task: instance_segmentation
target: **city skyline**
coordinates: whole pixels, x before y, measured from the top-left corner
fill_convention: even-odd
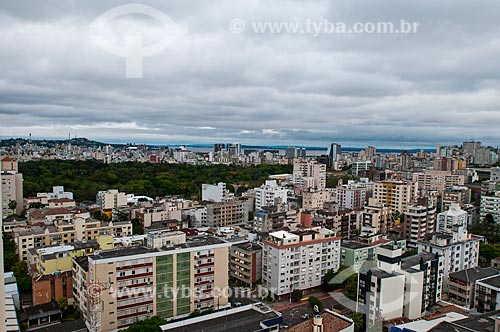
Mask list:
[[[2,0],[0,35],[2,45],[0,93],[0,136],[34,135],[48,137],[71,131],[80,136],[111,140],[178,143],[232,141],[254,144],[324,145],[337,141],[348,146],[429,146],[473,139],[495,146],[500,139],[496,124],[500,121],[499,76],[497,18],[500,4],[479,1],[471,12],[468,1],[421,2],[404,5],[388,0],[375,4],[345,0],[299,3],[292,1],[279,1],[270,6],[254,2],[221,1],[216,4],[149,1],[143,3],[165,14],[186,32],[160,53],[143,60],[143,79],[124,78],[125,61],[94,45],[89,37],[89,26],[99,16],[122,3],[89,1],[75,6],[71,3],[38,3],[27,1],[21,5]],[[302,22],[308,19],[317,23],[326,22],[350,23],[358,21],[370,23],[407,21],[419,24],[414,34],[294,34],[290,32],[270,33],[251,31],[252,22]],[[133,29],[144,36],[145,45],[157,42],[162,28],[153,20],[130,14],[112,22],[109,42],[119,42],[124,32]],[[247,21],[247,30],[237,34],[229,25],[236,19]]]

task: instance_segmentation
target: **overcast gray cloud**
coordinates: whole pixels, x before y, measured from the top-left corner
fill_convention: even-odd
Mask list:
[[[500,3],[492,1],[436,0],[405,1],[395,0],[294,0],[144,1],[139,3],[156,8],[166,14],[187,32],[161,53],[144,59],[142,79],[125,79],[125,60],[104,51],[89,40],[89,26],[94,19],[111,8],[128,3],[123,1],[72,0],[46,1],[20,1],[0,0],[0,136],[25,136],[31,132],[36,137],[65,137],[68,132],[93,139],[164,143],[190,143],[237,142],[249,144],[296,144],[319,147],[333,141],[353,146],[375,144],[382,147],[429,146],[438,143],[457,143],[467,139],[476,139],[497,146],[500,136]],[[252,30],[252,22],[305,22],[308,21],[352,24],[358,22],[419,22],[416,34],[359,34],[257,33]],[[108,34],[114,43],[123,43],[125,34],[131,31],[142,34],[145,44],[153,44],[162,38],[164,30],[157,20],[143,16],[130,14],[110,21]],[[245,20],[247,29],[241,33],[230,32],[229,23],[236,18]]]

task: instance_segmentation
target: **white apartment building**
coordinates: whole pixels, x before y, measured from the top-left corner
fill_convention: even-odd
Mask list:
[[[469,234],[467,230],[467,223],[468,217],[466,211],[461,210],[457,204],[452,204],[449,210],[438,214],[437,218],[436,233],[432,234],[432,238],[419,241],[417,244],[419,254],[427,252],[437,254],[444,257],[444,287],[447,291],[449,273],[477,267],[479,260],[479,244],[483,239],[483,237]]]
[[[355,210],[363,208],[366,202],[367,192],[366,188],[360,187],[356,187],[348,185],[343,185],[335,189],[336,202],[339,204],[339,208],[345,208]]]
[[[401,213],[407,211],[408,206],[417,199],[418,188],[415,182],[394,180],[378,181],[374,183],[373,198],[379,202],[390,207],[393,212],[397,211]]]
[[[312,188],[320,190],[326,188],[326,165],[320,163],[316,161],[308,161],[300,159],[294,159],[293,168],[293,183],[301,187],[305,190]]]
[[[270,233],[267,240],[262,241],[263,246],[262,259],[262,283],[274,296],[280,297],[286,294],[290,294],[294,290],[303,290],[320,286],[323,278],[329,270],[338,271],[340,264],[340,237],[336,237],[334,232],[324,228],[317,231],[312,231],[289,233],[291,232],[281,231]]]
[[[42,193],[37,193],[37,197],[39,198],[46,197],[48,201],[49,200],[60,199],[68,199],[73,200],[73,193],[71,192],[65,192],[63,186],[53,186],[53,190],[52,192]]]
[[[267,206],[273,206],[281,204],[287,204],[288,189],[281,187],[277,184],[276,180],[266,180],[264,185],[258,188],[254,188],[255,194],[255,208],[257,211]]]
[[[112,189],[109,189],[105,191],[99,191],[96,196],[96,203],[104,210],[110,210],[115,208],[127,206],[127,195],[116,190]]]
[[[490,312],[495,311],[500,309],[500,274],[495,276],[480,280],[476,282],[475,293],[475,309],[481,313],[486,312]]]
[[[226,187],[226,183],[220,182],[216,184],[202,184],[202,201],[218,202],[222,202],[229,199],[234,198],[234,195],[230,194]]]
[[[386,245],[378,248],[377,255],[377,268],[370,269],[361,271],[359,277],[358,303],[363,311],[367,316],[367,325],[372,328],[384,320],[388,320],[403,317],[414,319],[422,317],[428,308],[441,300],[443,279],[443,264],[441,256],[428,253],[416,255],[402,259],[402,250],[394,246]]]
[[[481,221],[486,221],[487,215],[491,215],[495,223],[500,223],[500,191],[495,191],[491,192],[488,192],[482,195],[481,194],[480,215]]]

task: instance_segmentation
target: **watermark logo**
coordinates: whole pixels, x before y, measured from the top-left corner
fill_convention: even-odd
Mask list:
[[[115,7],[102,14],[93,21],[89,27],[89,38],[97,45],[106,51],[114,55],[125,58],[126,63],[125,78],[143,78],[143,62],[144,58],[160,53],[172,45],[178,39],[187,33],[187,32],[164,13],[155,8],[140,4],[127,4],[121,6]],[[140,14],[153,18],[162,24],[164,32],[161,39],[156,43],[148,45],[143,45],[143,37],[139,34],[130,33],[125,36],[125,45],[119,45],[112,42],[104,32],[105,28],[109,21],[121,16],[131,14]]]
[[[321,35],[346,34],[399,34],[406,35],[418,33],[420,23],[407,21],[402,19],[397,22],[356,22],[352,23],[340,22],[333,22],[327,19],[317,20],[307,19],[303,20],[281,21],[246,21],[240,18],[235,18],[230,21],[228,27],[230,32],[238,34],[247,31],[256,34],[281,35],[302,35],[316,37]]]

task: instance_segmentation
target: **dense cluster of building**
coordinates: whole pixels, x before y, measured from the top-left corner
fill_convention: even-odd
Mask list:
[[[193,154],[182,148],[160,151],[154,159],[147,147],[118,152],[110,147],[94,147],[93,157],[108,162],[119,161],[122,153],[141,157],[135,160],[155,162],[190,162],[192,157],[214,163],[246,162],[257,163],[257,159],[293,165],[292,174],[273,174],[262,185],[237,195],[224,182],[202,184],[200,201],[174,196],[153,198],[120,192],[113,189],[97,192],[95,202],[81,202],[63,187],[55,186],[51,192],[42,192],[33,197],[25,197],[17,161],[47,157],[47,151],[35,148],[28,154],[23,146],[9,148],[12,155],[1,160],[1,182],[2,232],[14,239],[18,260],[26,262],[32,282],[31,303],[23,304],[10,293],[5,303],[13,303],[32,330],[58,323],[60,314],[53,305],[63,299],[80,311],[85,330],[102,332],[122,330],[137,321],[156,316],[167,320],[164,331],[178,331],[183,326],[218,326],[223,309],[230,317],[245,317],[258,327],[275,331],[286,326],[283,314],[257,302],[264,299],[287,303],[297,291],[306,296],[322,291],[327,275],[347,268],[357,276],[356,310],[363,313],[367,330],[385,321],[397,331],[400,321],[415,321],[434,313],[444,303],[452,303],[465,312],[488,312],[500,309],[500,275],[497,269],[480,267],[479,246],[484,237],[468,233],[468,226],[475,223],[498,223],[500,219],[500,169],[490,166],[499,159],[496,151],[477,142],[465,142],[461,147],[438,147],[436,152],[378,153],[372,145],[359,152],[342,152],[340,144],[332,144],[324,155],[309,157],[304,149],[290,147],[282,154],[274,152],[245,153],[240,144],[216,144],[210,154]],[[325,326],[337,326],[339,331],[354,331],[353,321],[329,309],[288,329],[295,331],[328,331]],[[254,297],[250,306],[235,307],[228,290],[235,286],[266,293]],[[58,155],[61,148],[74,157],[91,153],[80,146],[64,145],[48,152]],[[28,308],[47,308],[47,317]],[[194,318],[192,313],[214,313]],[[336,179],[335,185],[326,186],[329,179]]]

